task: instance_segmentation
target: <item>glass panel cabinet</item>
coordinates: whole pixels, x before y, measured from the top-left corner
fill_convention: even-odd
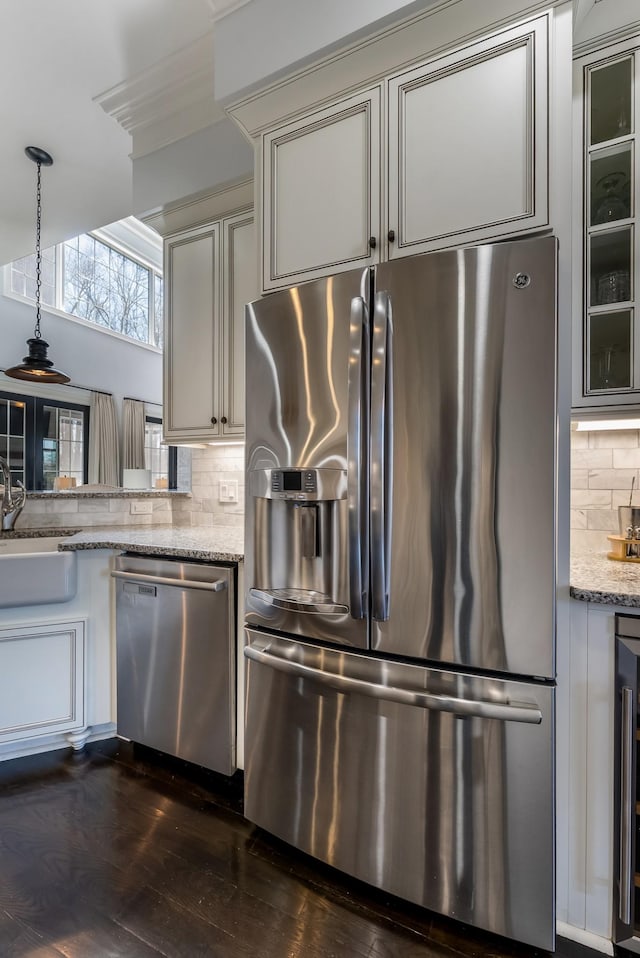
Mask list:
[[[574,397],[575,404],[585,406],[623,405],[640,402],[640,320],[636,294],[639,282],[636,237],[638,162],[639,99],[637,95],[640,55],[638,41],[611,49],[606,59],[592,55],[579,64],[584,106],[582,133],[584,165],[583,190],[583,245],[582,334],[581,381]]]

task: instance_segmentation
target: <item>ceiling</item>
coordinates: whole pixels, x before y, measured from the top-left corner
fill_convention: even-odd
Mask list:
[[[54,166],[42,169],[42,242],[45,247],[87,230],[99,227],[132,213],[131,135],[98,101],[107,91],[125,88],[129,80],[140,86],[140,77],[151,76],[158,85],[165,60],[175,70],[176,54],[199,41],[199,49],[212,29],[214,4],[208,0],[0,0],[0,50],[4,91],[0,104],[0,265],[33,251],[35,243],[35,208],[36,166],[23,153],[27,144],[42,147],[54,157]]]

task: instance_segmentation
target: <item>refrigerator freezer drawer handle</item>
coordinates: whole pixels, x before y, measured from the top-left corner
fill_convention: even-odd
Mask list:
[[[354,297],[351,303],[349,361],[348,368],[348,447],[347,451],[348,465],[348,522],[349,562],[349,596],[351,618],[362,619],[365,615],[365,580],[368,575],[368,568],[364,564],[364,556],[368,554],[367,530],[364,520],[366,503],[365,474],[363,467],[363,445],[368,432],[368,394],[369,340],[367,311],[363,297]]]
[[[354,692],[387,701],[438,711],[446,712],[463,717],[476,717],[532,724],[540,724],[542,720],[542,712],[534,706],[470,700],[428,692],[380,685],[363,680],[316,669],[288,659],[284,659],[252,646],[246,646],[243,653],[248,659],[295,677],[308,678],[341,692]]]
[[[117,570],[110,573],[113,578],[155,585],[162,585],[201,590],[217,592],[224,590],[227,586],[226,580],[217,580],[210,582],[188,580],[136,573],[131,573]]]

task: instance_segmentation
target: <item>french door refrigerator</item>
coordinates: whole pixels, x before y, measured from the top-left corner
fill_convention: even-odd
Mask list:
[[[556,406],[556,239],[550,236],[421,255],[338,275],[269,296],[247,307],[246,705],[245,813],[250,820],[299,849],[390,893],[481,928],[547,949],[554,948],[554,761]]]

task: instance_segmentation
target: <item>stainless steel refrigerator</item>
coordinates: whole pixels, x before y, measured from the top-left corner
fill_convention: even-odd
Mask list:
[[[546,949],[554,948],[554,772],[556,405],[556,239],[548,237],[425,254],[342,274],[272,295],[246,307],[247,416],[246,599],[247,669],[245,759],[245,813],[250,820],[299,849],[383,890],[472,925]]]

